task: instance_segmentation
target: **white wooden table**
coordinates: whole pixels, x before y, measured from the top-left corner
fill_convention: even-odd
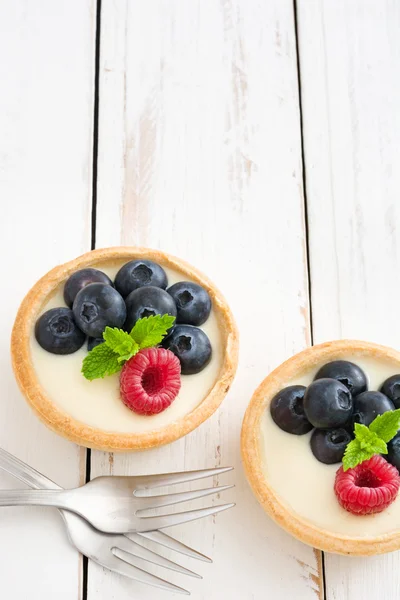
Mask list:
[[[66,487],[85,481],[87,452],[51,433],[35,419],[16,388],[9,360],[9,334],[19,301],[34,281],[52,266],[97,246],[137,244],[160,248],[188,259],[215,280],[229,299],[241,332],[241,365],[228,398],[214,417],[186,438],[161,449],[132,455],[88,454],[91,476],[234,465],[236,489],[231,495],[238,507],[217,517],[173,530],[177,537],[215,559],[213,565],[182,561],[201,572],[204,580],[170,579],[191,589],[193,600],[311,600],[324,597],[328,600],[397,600],[400,595],[400,553],[360,560],[321,554],[287,536],[263,514],[246,484],[240,462],[239,437],[242,416],[254,388],[274,366],[311,343],[350,336],[399,347],[400,249],[400,3],[393,0],[110,0],[4,0],[0,4],[0,243],[3,255],[0,331],[1,357],[0,444]],[[50,509],[2,509],[0,516],[0,597],[5,600],[150,600],[166,599],[168,594],[121,578],[90,563],[88,568],[68,542],[59,515]],[[0,487],[18,485],[1,472]]]

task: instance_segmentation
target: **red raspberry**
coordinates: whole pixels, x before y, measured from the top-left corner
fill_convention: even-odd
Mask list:
[[[170,351],[166,349],[153,347],[141,350],[125,364],[121,372],[120,381],[120,390],[122,399],[125,405],[136,413],[150,415],[162,412],[169,406],[178,394],[181,386],[180,374],[181,370],[179,359]]]
[[[355,467],[344,472],[342,467],[339,468],[336,474],[334,489],[339,502],[344,509],[354,514],[360,515],[376,513],[383,511],[395,500],[400,486],[400,478],[398,470],[390,464],[380,455],[375,455],[370,459],[363,462]]]

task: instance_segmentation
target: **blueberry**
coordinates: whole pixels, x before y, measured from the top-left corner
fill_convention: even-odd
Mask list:
[[[400,373],[392,376],[385,380],[380,389],[380,391],[390,399],[393,403],[396,409],[400,408]]]
[[[353,405],[353,409],[352,422],[362,424],[369,426],[376,417],[388,411],[394,410],[394,404],[389,398],[380,392],[376,391],[366,391],[354,398]]]
[[[388,444],[388,454],[384,457],[400,471],[400,431]]]
[[[168,283],[167,276],[163,268],[159,265],[149,260],[132,260],[123,266],[118,272],[115,279],[115,287],[125,299],[132,291],[145,286],[151,286],[166,289]]]
[[[336,379],[349,389],[353,396],[361,393],[367,390],[368,384],[366,375],[362,369],[352,362],[341,360],[337,360],[328,363],[321,367],[317,373],[315,379],[327,378]]]
[[[299,435],[305,434],[311,430],[312,426],[305,416],[303,406],[303,400],[306,387],[299,385],[293,385],[285,388],[278,392],[271,401],[270,410],[272,418],[279,428],[289,433]]]
[[[176,317],[177,311],[175,303],[171,296],[164,290],[158,287],[146,286],[137,289],[130,293],[126,300],[127,316],[125,326],[125,330],[130,331],[138,319],[145,317],[166,314]]]
[[[71,308],[76,296],[79,291],[89,284],[94,283],[104,283],[112,286],[113,284],[110,278],[106,274],[99,270],[92,268],[84,268],[86,269],[79,270],[73,273],[66,282],[64,288],[64,299],[66,304]]]
[[[88,340],[87,347],[88,351],[90,351],[95,347],[105,342],[103,337],[99,338],[97,338],[89,337]]]
[[[63,355],[74,353],[82,346],[85,340],[85,334],[77,327],[72,310],[65,307],[50,309],[40,316],[35,325],[35,335],[36,339],[42,348],[51,353]]]
[[[76,322],[82,331],[91,337],[97,338],[101,337],[106,326],[121,328],[125,322],[126,314],[126,308],[125,303],[119,292],[109,285],[101,283],[92,283],[83,288],[77,295],[73,304],[73,311]]]
[[[352,411],[353,405],[352,396],[347,387],[335,379],[329,378],[324,378],[316,380],[308,386],[304,398],[304,409],[306,416],[313,426],[322,429],[327,429],[339,427],[343,425],[348,421]]]
[[[347,445],[352,439],[351,435],[343,428],[337,428],[335,429],[329,429],[325,430],[321,429],[315,429],[311,437],[310,443],[311,449],[315,457],[319,461],[326,464],[332,464],[341,462]]]
[[[354,431],[354,425],[352,417],[352,414],[349,419],[346,423],[341,426],[341,428],[345,429],[349,434],[352,440],[355,436]],[[353,400],[353,407],[354,405],[354,398]]]
[[[208,336],[199,328],[189,325],[177,325],[173,330],[163,341],[162,345],[174,353],[179,358],[181,365],[181,370],[182,374],[187,375],[198,373],[209,363],[212,353],[212,348]]]
[[[184,281],[176,283],[170,287],[167,291],[175,301],[177,308],[177,323],[181,323],[199,326],[203,324],[208,319],[211,309],[211,299],[207,291],[199,285],[193,282]]]

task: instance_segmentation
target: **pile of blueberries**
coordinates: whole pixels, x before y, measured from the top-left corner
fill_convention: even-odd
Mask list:
[[[102,271],[92,268],[87,268],[74,272],[66,282],[64,288],[64,299],[67,307],[53,308],[43,313],[36,323],[35,334],[38,343],[48,352],[64,355],[73,353],[80,349],[88,336],[88,351],[103,342],[102,334],[107,326],[121,328],[129,332],[138,320],[144,317],[167,314],[176,317],[176,323],[163,341],[163,346],[173,352],[180,360],[182,374],[192,374],[200,372],[210,361],[212,353],[211,343],[205,332],[198,327],[208,320],[211,309],[211,299],[207,291],[196,283],[184,281],[176,283],[168,288],[167,274],[161,266],[149,260],[131,260],[118,271],[114,282]]]
[[[377,416],[400,407],[400,374],[393,375],[384,381],[379,391],[368,391],[368,383],[366,375],[360,367],[349,361],[337,360],[326,364],[319,369],[312,383],[307,387],[300,385],[292,385],[281,390],[272,400],[270,410],[274,422],[284,431],[298,435],[306,434],[315,428],[310,439],[311,450],[318,460],[326,464],[333,464],[341,461],[347,445],[354,437],[354,424],[358,423],[369,426]],[[384,457],[400,470],[400,432],[388,445],[389,454]]]

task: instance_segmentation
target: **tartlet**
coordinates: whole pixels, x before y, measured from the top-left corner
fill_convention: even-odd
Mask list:
[[[301,501],[294,497],[284,497],[291,486],[280,486],[276,474],[280,467],[280,448],[270,444],[275,432],[268,428],[269,421],[278,429],[270,417],[270,404],[275,395],[286,386],[298,383],[307,386],[319,368],[324,364],[334,360],[349,360],[377,366],[388,376],[400,372],[400,353],[388,347],[362,341],[342,340],[326,343],[308,348],[286,361],[268,375],[256,390],[247,409],[242,426],[241,441],[242,460],[247,478],[256,497],[264,509],[275,522],[301,541],[324,551],[346,555],[371,555],[389,552],[400,549],[400,497],[395,502],[386,514],[359,516],[351,515],[339,506],[333,518],[329,513],[318,523],[318,512],[329,511],[329,503],[324,507],[317,507],[315,521],[313,515],[316,507],[312,505],[313,494],[309,494],[311,505],[308,511],[300,511]],[[294,460],[291,470],[297,473],[304,487],[309,483],[307,472],[310,464],[305,465],[302,473],[301,457],[298,465]],[[328,474],[332,481],[332,499],[334,475],[339,465],[322,465],[313,458],[321,473],[323,468],[331,469]],[[304,443],[297,440],[309,437],[292,435],[279,430],[279,437],[273,441],[297,438],[293,444]],[[318,485],[318,475],[312,474],[316,488]],[[266,435],[270,435],[269,443],[265,443]],[[296,446],[301,456],[302,447]],[[291,477],[286,471],[285,477]]]
[[[37,415],[49,428],[75,443],[91,448],[109,451],[121,451],[140,450],[158,446],[172,442],[192,431],[213,414],[220,404],[228,391],[236,371],[238,359],[238,333],[232,313],[225,299],[212,282],[200,272],[184,261],[161,251],[144,248],[128,247],[114,247],[91,251],[71,261],[54,268],[38,281],[27,294],[18,311],[12,332],[11,343],[12,364],[17,381],[24,396]],[[92,426],[71,415],[68,411],[58,405],[56,398],[50,397],[39,380],[34,364],[32,349],[32,338],[35,322],[49,302],[55,296],[71,274],[80,269],[88,267],[104,268],[108,266],[121,265],[133,259],[149,259],[168,269],[179,272],[182,278],[197,283],[207,290],[211,297],[213,310],[222,344],[221,362],[218,374],[210,389],[205,390],[203,399],[193,410],[177,419],[167,423],[163,426],[145,431],[134,432],[114,431],[110,428]],[[62,381],[59,385],[68,386],[68,382]]]

